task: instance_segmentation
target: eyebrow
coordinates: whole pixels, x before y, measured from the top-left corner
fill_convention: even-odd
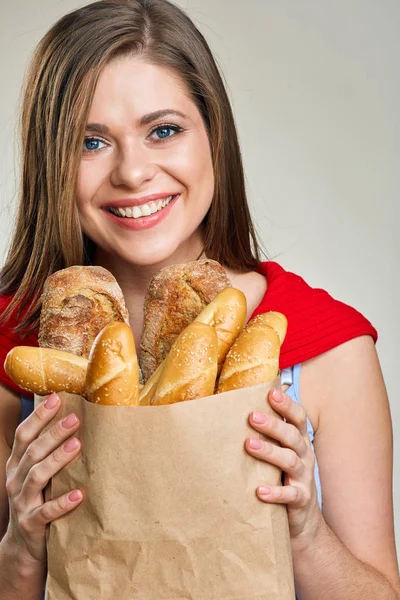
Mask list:
[[[162,109],[145,115],[141,118],[139,122],[139,126],[143,126],[148,125],[157,120],[164,117],[169,115],[183,117],[181,118],[187,119],[187,116],[183,113],[177,110],[171,109]],[[109,129],[106,125],[98,123],[89,123],[86,127],[86,131],[90,132],[94,132],[102,134],[109,134]]]

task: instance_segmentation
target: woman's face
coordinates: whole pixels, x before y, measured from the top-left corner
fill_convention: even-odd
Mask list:
[[[144,62],[136,58],[126,57],[111,62],[100,75],[90,111],[78,178],[76,198],[81,225],[84,232],[102,251],[128,263],[136,265],[147,265],[195,259],[202,248],[200,225],[211,204],[214,188],[213,168],[209,140],[200,113],[177,77],[167,69]]]

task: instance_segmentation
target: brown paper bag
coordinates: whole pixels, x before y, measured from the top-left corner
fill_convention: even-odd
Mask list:
[[[85,490],[85,500],[76,510],[51,524],[48,539],[48,572],[46,600],[294,600],[294,587],[286,506],[261,503],[255,493],[256,486],[263,484],[280,484],[280,470],[250,456],[244,451],[244,441],[248,436],[261,437],[248,423],[248,414],[254,410],[273,412],[267,401],[267,392],[276,382],[167,406],[147,407],[111,407],[92,404],[77,396],[62,393],[62,408],[56,418],[74,411],[81,417],[82,454],[50,481],[47,497],[54,498],[76,487]]]

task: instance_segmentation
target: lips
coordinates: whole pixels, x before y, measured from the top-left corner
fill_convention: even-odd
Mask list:
[[[131,200],[129,205],[122,207],[117,207],[113,206],[108,208],[111,213],[121,218],[133,218],[135,219],[143,217],[147,217],[160,211],[166,207],[177,195],[171,195],[165,198],[161,198],[137,205],[133,205]]]
[[[132,204],[133,200],[121,200],[111,206],[105,206],[102,211],[106,218],[121,228],[126,230],[137,231],[151,228],[164,220],[172,209],[176,202],[180,198],[180,194],[174,194],[169,196],[159,195],[156,200],[151,200],[146,203],[138,205]],[[115,206],[120,203],[124,206]],[[161,202],[161,208],[157,207]]]

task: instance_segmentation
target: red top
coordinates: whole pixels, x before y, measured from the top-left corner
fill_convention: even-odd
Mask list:
[[[310,287],[300,276],[284,270],[279,264],[269,261],[261,264],[258,270],[267,278],[268,287],[263,299],[253,314],[252,318],[258,314],[270,311],[277,311],[285,315],[288,321],[288,327],[286,337],[282,346],[280,356],[280,369],[288,368],[319,355],[345,342],[362,335],[371,335],[376,343],[378,336],[377,331],[363,315],[350,306],[334,299],[324,290]]]
[[[279,311],[287,317],[288,323],[287,335],[281,349],[280,360],[280,369],[286,368],[305,361],[331,349],[349,340],[362,335],[371,335],[376,343],[377,332],[367,319],[353,308],[332,298],[326,291],[310,287],[301,277],[285,270],[277,263],[271,261],[260,264],[259,272],[266,277],[268,285],[267,290],[260,304],[254,312],[252,318],[258,314],[269,311]],[[5,324],[0,324],[0,382],[18,393],[32,397],[31,393],[20,389],[5,373],[3,366],[6,355],[16,345],[38,346],[37,334],[23,338],[12,331],[17,321],[13,317]],[[11,300],[11,297],[0,296],[0,311],[3,312]]]

